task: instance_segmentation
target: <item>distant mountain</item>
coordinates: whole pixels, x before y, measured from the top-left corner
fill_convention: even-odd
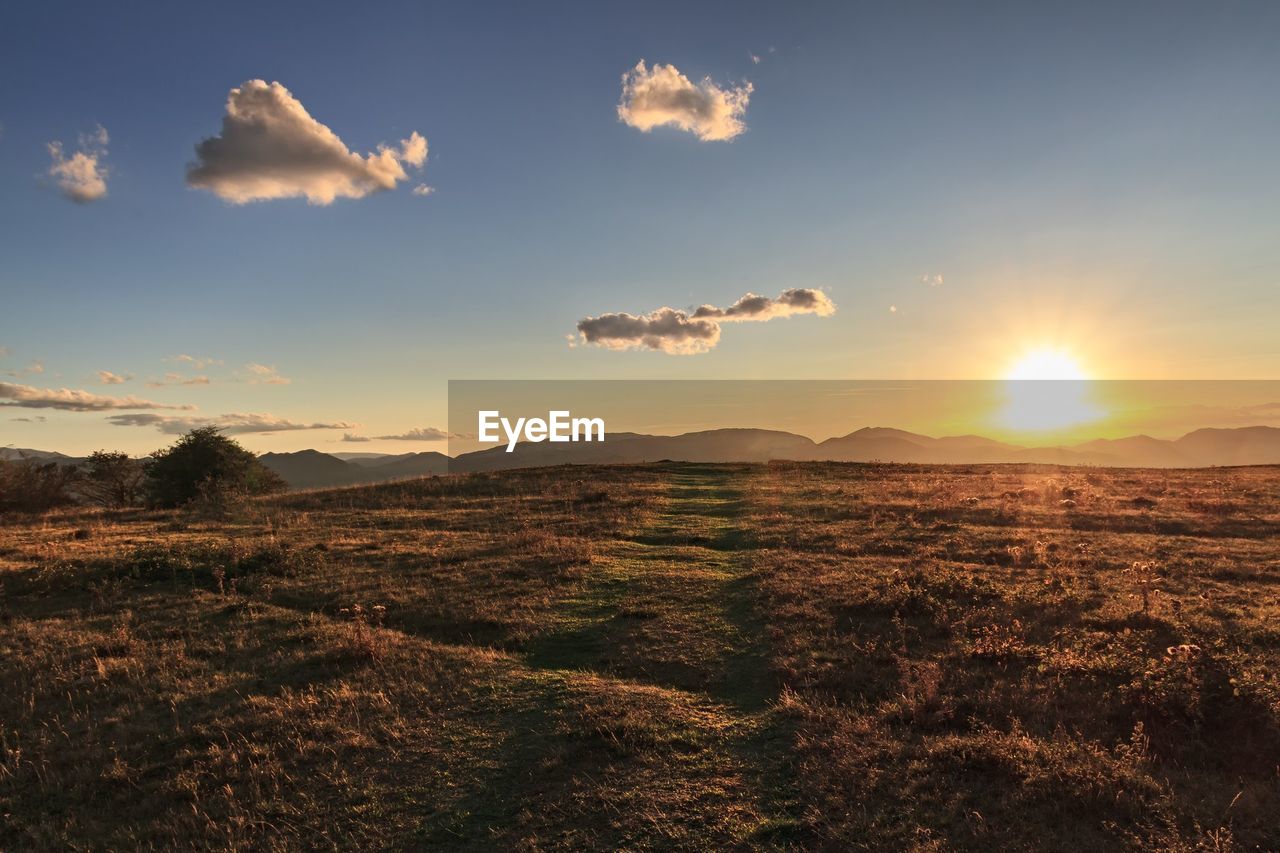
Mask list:
[[[56,461],[71,464],[83,461],[79,458],[69,456],[53,451],[46,451],[24,448],[0,447],[0,460],[13,461],[28,459],[44,461]]]
[[[281,477],[291,488],[298,489],[327,487],[356,484],[361,472],[359,467],[330,455],[311,449],[296,452],[280,453],[264,453],[258,457],[261,462]]]
[[[871,426],[817,443],[806,437],[782,431],[744,428],[710,430],[671,436],[611,432],[603,442],[563,443],[521,443],[509,454],[504,444],[450,458],[435,451],[399,454],[350,453],[329,454],[311,449],[288,453],[264,453],[258,458],[295,489],[344,486],[434,475],[565,464],[643,463],[665,460],[699,462],[765,462],[773,460],[955,464],[1022,463],[1148,468],[1280,464],[1280,427],[1254,426],[1230,429],[1205,428],[1171,441],[1140,435],[1116,439],[1099,439],[1067,447],[1025,447],[973,435],[935,438],[897,429]],[[0,447],[0,460],[28,459],[78,464],[85,460],[50,451]]]
[[[1280,461],[1280,429],[1263,426],[1255,426],[1233,429],[1223,429],[1207,428],[1194,431],[1171,443],[1199,465],[1231,465],[1264,464]]]
[[[604,443],[521,443],[509,454],[503,445],[457,456],[449,468],[456,473],[569,463],[630,463],[662,460],[712,462],[761,462],[777,459],[791,460],[944,464],[1023,463],[1120,467],[1203,467],[1219,465],[1280,464],[1280,428],[1262,426],[1233,429],[1202,429],[1172,441],[1142,435],[1113,440],[1101,439],[1069,447],[1025,447],[972,435],[935,438],[893,428],[869,427],[818,443],[792,433],[752,429],[723,429],[672,436],[610,434]]]
[[[429,451],[411,453],[374,459],[351,460],[351,463],[359,465],[362,469],[382,479],[390,479],[404,477],[415,477],[448,473],[449,469],[450,457],[438,452]]]
[[[392,454],[377,452],[334,452],[329,454],[344,461],[366,462],[388,457],[396,454]]]
[[[578,464],[638,463],[664,460],[710,462],[759,461],[808,458],[815,445],[811,439],[786,432],[756,429],[718,429],[671,436],[658,436],[626,433],[608,434],[604,442],[564,443],[520,443],[508,454],[505,444],[461,455],[451,461],[451,472],[470,472],[571,463]]]
[[[398,479],[440,474],[448,472],[449,457],[436,452],[409,453],[400,455],[382,455],[344,460],[333,455],[311,449],[288,453],[265,453],[258,457],[261,462],[282,477],[292,489],[319,488],[375,483]]]

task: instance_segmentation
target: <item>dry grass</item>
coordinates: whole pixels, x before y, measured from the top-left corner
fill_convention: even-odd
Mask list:
[[[671,465],[544,469],[291,495],[251,503],[225,519],[174,513],[60,511],[0,528],[0,848],[459,848],[1270,849],[1280,849],[1280,470],[1123,471],[1019,467],[934,468],[813,463],[758,466]]]

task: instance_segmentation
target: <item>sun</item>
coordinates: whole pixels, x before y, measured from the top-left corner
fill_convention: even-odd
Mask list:
[[[1040,348],[1027,351],[1013,363],[1006,375],[1007,380],[1067,380],[1082,381],[1088,378],[1085,372],[1069,353],[1061,349]]]
[[[1099,420],[1106,414],[1094,401],[1088,375],[1073,356],[1065,350],[1045,347],[1027,351],[1013,361],[1005,376],[1005,400],[997,419],[1006,427],[1019,432],[1049,434]]]

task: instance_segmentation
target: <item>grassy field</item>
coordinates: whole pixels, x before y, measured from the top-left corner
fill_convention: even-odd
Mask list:
[[[0,848],[574,848],[1017,849],[1280,849],[1280,468],[1155,471],[1001,467],[943,468],[812,463],[750,466],[673,464],[518,471],[291,495],[253,502],[225,519],[159,512],[68,512],[0,524]]]

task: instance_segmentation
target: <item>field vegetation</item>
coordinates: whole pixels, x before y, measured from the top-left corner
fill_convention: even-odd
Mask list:
[[[820,463],[566,467],[459,476],[151,510],[67,507],[0,520],[0,849],[226,848],[1091,850],[1098,849],[1245,850],[1280,848],[1280,469],[1135,470],[1008,466],[939,467]]]

